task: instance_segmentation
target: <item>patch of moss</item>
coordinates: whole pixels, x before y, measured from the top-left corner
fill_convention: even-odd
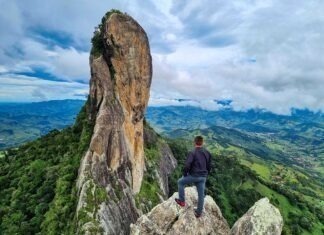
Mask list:
[[[105,48],[104,43],[104,37],[103,39],[104,33],[104,27],[105,23],[113,13],[121,14],[123,13],[116,9],[111,9],[113,10],[108,11],[102,19],[100,24],[95,28],[95,31],[93,36],[91,40],[92,44],[91,55],[92,55],[97,58],[98,57],[103,54]],[[113,72],[110,73],[114,73],[114,69]]]
[[[95,194],[98,199],[99,202],[103,202],[108,201],[108,195],[105,189],[101,187],[97,187],[95,191]]]
[[[116,200],[121,200],[123,196],[124,195],[122,186],[119,182],[117,178],[116,179],[112,181],[113,185],[114,192],[117,198],[114,200],[118,199]]]
[[[145,204],[146,208],[142,208],[145,212],[145,213],[149,211],[156,205],[160,203],[160,199],[158,195],[161,191],[160,189],[157,181],[150,178],[146,176],[143,180],[142,183],[140,191],[135,197],[136,206],[141,209],[141,203]]]
[[[98,57],[103,54],[104,48],[104,42],[103,37],[101,31],[98,31],[96,30],[91,40],[92,44],[91,55],[92,55],[97,58]]]
[[[156,174],[156,169],[158,166],[161,155],[159,148],[159,144],[162,139],[158,138],[155,144],[151,144],[148,148],[144,148],[146,167],[146,173],[145,171],[140,191],[135,197],[136,206],[146,212],[150,211],[154,206],[160,203],[160,199],[159,194],[162,194],[161,191]],[[142,205],[145,205],[145,208],[142,208]]]
[[[102,234],[103,230],[98,222],[96,218],[97,213],[99,209],[100,204],[108,200],[108,196],[106,190],[103,188],[94,183],[95,182],[90,181],[89,185],[86,191],[86,206],[79,211],[78,214],[78,221],[80,225],[85,224],[90,222],[93,226],[89,228],[87,228],[87,231],[91,234]],[[83,234],[86,231],[82,231]]]
[[[151,163],[156,163],[156,161],[160,158],[160,154],[157,148],[156,147],[152,147],[150,148],[146,148],[144,149],[145,155],[146,160],[150,162]]]

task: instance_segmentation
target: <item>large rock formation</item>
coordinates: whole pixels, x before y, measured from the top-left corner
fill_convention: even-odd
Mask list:
[[[244,215],[236,222],[231,230],[230,229],[220,210],[214,201],[209,195],[205,197],[204,213],[201,218],[196,219],[193,212],[195,207],[197,204],[197,195],[195,187],[190,187],[185,190],[187,207],[181,208],[175,203],[174,198],[178,196],[176,192],[167,200],[153,208],[152,211],[147,214],[141,216],[136,223],[131,225],[131,235],[147,235],[151,234],[162,235],[176,235],[180,234],[205,235],[209,234],[236,235],[280,235],[283,227],[283,220],[278,209],[271,205],[267,198],[263,198],[256,202],[254,206],[250,208],[246,214]]]
[[[207,196],[205,206],[205,215],[201,218],[195,219],[192,208],[196,205],[197,197],[195,189],[187,188],[187,208],[179,210],[174,201],[175,194],[168,200],[157,206],[147,215],[141,215],[149,211],[168,196],[168,176],[176,166],[176,162],[167,144],[148,125],[144,125],[144,113],[148,102],[152,73],[152,64],[148,40],[144,31],[138,23],[128,15],[113,11],[106,14],[98,28],[92,40],[93,46],[90,58],[91,74],[89,99],[87,108],[90,122],[94,125],[93,132],[89,148],[82,159],[77,182],[79,200],[77,207],[77,234],[140,234],[229,234],[230,230],[218,207],[211,197]],[[251,234],[255,231],[266,231],[262,228],[270,229],[276,234],[282,230],[282,219],[269,220],[264,218],[264,210],[273,210],[264,202],[257,205],[237,222],[232,230],[232,234]],[[137,222],[134,226],[130,229],[130,224]]]
[[[149,91],[151,83],[152,73],[152,65],[149,44],[146,34],[139,24],[128,15],[117,13],[113,13],[108,15],[103,28],[102,36],[104,48],[101,55],[97,57],[95,55],[90,57],[91,76],[90,85],[90,94],[92,117],[96,119],[93,137],[90,146],[90,151],[92,151],[92,170],[96,182],[104,186],[106,185],[108,170],[115,171],[128,164],[131,176],[128,180],[134,192],[139,192],[143,176],[144,162],[143,137],[143,120],[144,114],[149,98]]]
[[[78,233],[85,234],[129,234],[129,224],[135,221],[142,212],[141,207],[136,205],[136,194],[140,193],[142,182],[146,172],[144,151],[143,124],[144,113],[148,102],[152,75],[152,64],[148,39],[142,27],[131,17],[116,11],[111,11],[105,15],[92,40],[93,46],[90,58],[91,75],[89,101],[90,119],[94,125],[93,134],[89,148],[82,160],[79,172],[77,185],[79,196],[77,211]],[[162,149],[166,149],[167,154],[160,154],[155,160],[156,164],[167,161],[168,173],[176,166],[171,152],[165,145]],[[153,191],[166,192],[159,194],[159,201],[167,194],[167,183],[162,180]],[[156,178],[164,178],[166,173],[157,170]],[[155,148],[159,151],[162,148]]]
[[[184,234],[189,235],[201,235],[205,234],[226,235],[230,233],[230,229],[219,208],[210,196],[205,196],[205,204],[204,206],[205,210],[203,216],[197,219],[194,214],[194,208],[197,204],[197,193],[195,187],[189,187],[185,189],[187,206],[184,208],[179,207],[174,200],[177,196],[177,192],[167,200],[153,208],[151,212],[140,217],[136,223],[131,225],[131,235],[148,235],[152,234],[180,235]]]
[[[236,222],[231,230],[231,235],[280,235],[283,227],[283,219],[278,209],[271,204],[270,203],[268,198],[263,198],[258,201]]]

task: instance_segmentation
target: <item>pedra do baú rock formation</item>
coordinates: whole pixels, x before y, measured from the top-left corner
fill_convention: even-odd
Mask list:
[[[86,107],[89,121],[93,126],[92,135],[89,147],[82,159],[77,179],[78,200],[76,215],[77,234],[187,234],[229,234],[230,230],[218,207],[211,197],[207,196],[205,206],[206,214],[202,218],[196,219],[192,213],[193,209],[178,209],[174,201],[174,196],[167,200],[169,192],[168,187],[168,176],[175,168],[177,164],[168,145],[144,121],[144,114],[148,103],[152,76],[152,62],[147,35],[140,25],[129,15],[114,10],[107,13],[103,18],[92,39],[92,48],[90,58],[91,75],[89,96]],[[265,213],[259,213],[258,207],[250,211],[237,222],[232,230],[232,234],[249,234],[244,231],[254,231],[253,228],[267,228],[268,223],[275,235],[282,227],[282,218],[275,221],[269,220],[259,220]],[[187,197],[189,205],[194,205],[196,200],[195,189],[187,188]]]
[[[89,148],[82,159],[77,182],[78,193],[77,218],[77,233],[84,234],[128,234],[130,223],[135,222],[142,212],[135,202],[135,196],[140,192],[143,179],[146,171],[144,149],[144,129],[143,125],[144,113],[148,103],[152,76],[152,62],[147,35],[140,25],[129,15],[114,10],[109,12],[103,17],[102,22],[96,30],[92,39],[93,46],[91,51],[90,60],[91,73],[89,98],[88,102],[89,118],[94,125],[93,132]],[[157,169],[154,177],[158,178],[159,185],[157,191],[161,192],[160,198],[166,197],[168,192],[167,185],[167,174],[174,169],[176,162],[169,148],[164,143],[160,143],[158,148],[163,149],[164,153],[157,164],[162,166],[161,170]]]
[[[283,220],[278,209],[271,205],[267,198],[263,198],[258,201],[239,220],[237,220],[232,229],[230,229],[219,208],[213,199],[209,196],[205,197],[204,211],[203,216],[197,219],[193,213],[194,208],[197,204],[197,193],[195,187],[188,187],[185,192],[186,194],[186,202],[187,206],[184,208],[179,207],[174,200],[178,195],[175,193],[167,200],[153,208],[149,213],[141,216],[136,223],[131,225],[131,235],[147,235],[151,234],[162,235],[180,235],[184,234],[189,235],[205,235],[209,234],[218,235],[280,235],[283,227]]]

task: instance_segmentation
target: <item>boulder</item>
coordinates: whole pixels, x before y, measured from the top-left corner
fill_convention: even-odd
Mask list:
[[[270,203],[268,198],[263,198],[258,201],[238,220],[235,223],[231,230],[231,235],[280,235],[283,227],[283,219],[278,209],[271,204]]]
[[[212,234],[221,235],[229,234],[230,229],[219,208],[210,195],[205,197],[204,211],[202,216],[200,218],[196,218],[194,214],[194,209],[197,204],[197,192],[195,187],[188,187],[185,189],[186,201],[186,206],[183,208],[176,203],[174,199],[178,197],[178,193],[174,193],[170,198],[155,207],[147,214],[141,216],[136,223],[131,225],[131,235],[161,234],[180,235],[184,234],[189,235],[195,235]]]

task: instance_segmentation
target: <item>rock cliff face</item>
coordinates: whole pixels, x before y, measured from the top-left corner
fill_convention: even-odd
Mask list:
[[[235,235],[280,235],[283,227],[283,220],[278,209],[271,205],[267,198],[262,198],[244,215],[236,222],[231,230],[230,229],[220,210],[214,201],[210,196],[206,196],[203,216],[197,219],[194,215],[193,211],[197,204],[197,195],[195,187],[190,187],[185,190],[186,196],[186,208],[181,208],[175,203],[174,198],[178,196],[176,192],[167,200],[153,208],[152,211],[147,214],[141,216],[136,223],[131,225],[131,235],[147,235],[151,234],[162,235],[162,234],[169,235],[185,234],[200,235],[210,234]]]
[[[136,223],[131,225],[131,235],[148,235],[153,234],[180,235],[184,234],[189,235],[201,235],[205,234],[226,235],[230,233],[230,229],[219,208],[210,196],[205,196],[205,206],[204,204],[205,211],[203,216],[197,219],[194,214],[194,208],[197,204],[197,195],[195,187],[189,187],[185,189],[187,206],[184,208],[179,207],[174,200],[177,196],[177,192],[167,200],[153,208],[151,212],[140,217]]]
[[[258,233],[258,231],[271,231],[271,234],[280,234],[282,227],[282,219],[279,212],[269,204],[267,200],[260,200],[236,223],[231,231],[216,204],[211,197],[206,196],[205,213],[202,218],[195,219],[192,208],[196,205],[197,197],[196,191],[193,187],[186,190],[188,207],[184,209],[178,208],[174,201],[175,193],[168,201],[161,202],[168,197],[168,176],[175,168],[176,162],[168,145],[144,121],[144,114],[148,101],[152,75],[152,64],[148,40],[146,34],[139,24],[129,16],[115,11],[106,14],[98,28],[92,40],[93,46],[90,58],[91,74],[89,101],[88,99],[89,120],[94,126],[89,147],[81,162],[77,183],[78,192],[77,219],[77,234],[206,234],[270,234],[265,232]],[[269,210],[275,218],[271,219],[265,218]],[[147,216],[142,214],[148,212]]]
[[[82,160],[79,172],[77,184],[79,196],[77,211],[78,233],[85,234],[129,234],[129,224],[135,221],[142,212],[141,207],[136,204],[136,194],[140,194],[143,179],[147,173],[144,151],[144,141],[143,120],[148,101],[152,75],[152,65],[148,38],[142,28],[131,16],[113,11],[106,14],[92,40],[93,46],[90,58],[91,75],[89,100],[90,106],[90,120],[95,124],[89,148]],[[172,154],[168,148],[167,153],[160,156],[155,162],[162,162],[168,168],[165,174],[157,170],[157,178],[163,179],[152,191],[165,192],[159,194],[159,201],[167,194],[167,185],[164,181],[167,173],[171,171],[175,165]],[[163,149],[158,147],[157,151]]]
[[[245,214],[236,222],[231,230],[231,235],[256,235],[260,234],[267,235],[280,235],[283,227],[283,219],[278,209],[271,204],[270,203],[268,198],[262,198],[254,204],[254,206],[250,208],[246,214]]]

